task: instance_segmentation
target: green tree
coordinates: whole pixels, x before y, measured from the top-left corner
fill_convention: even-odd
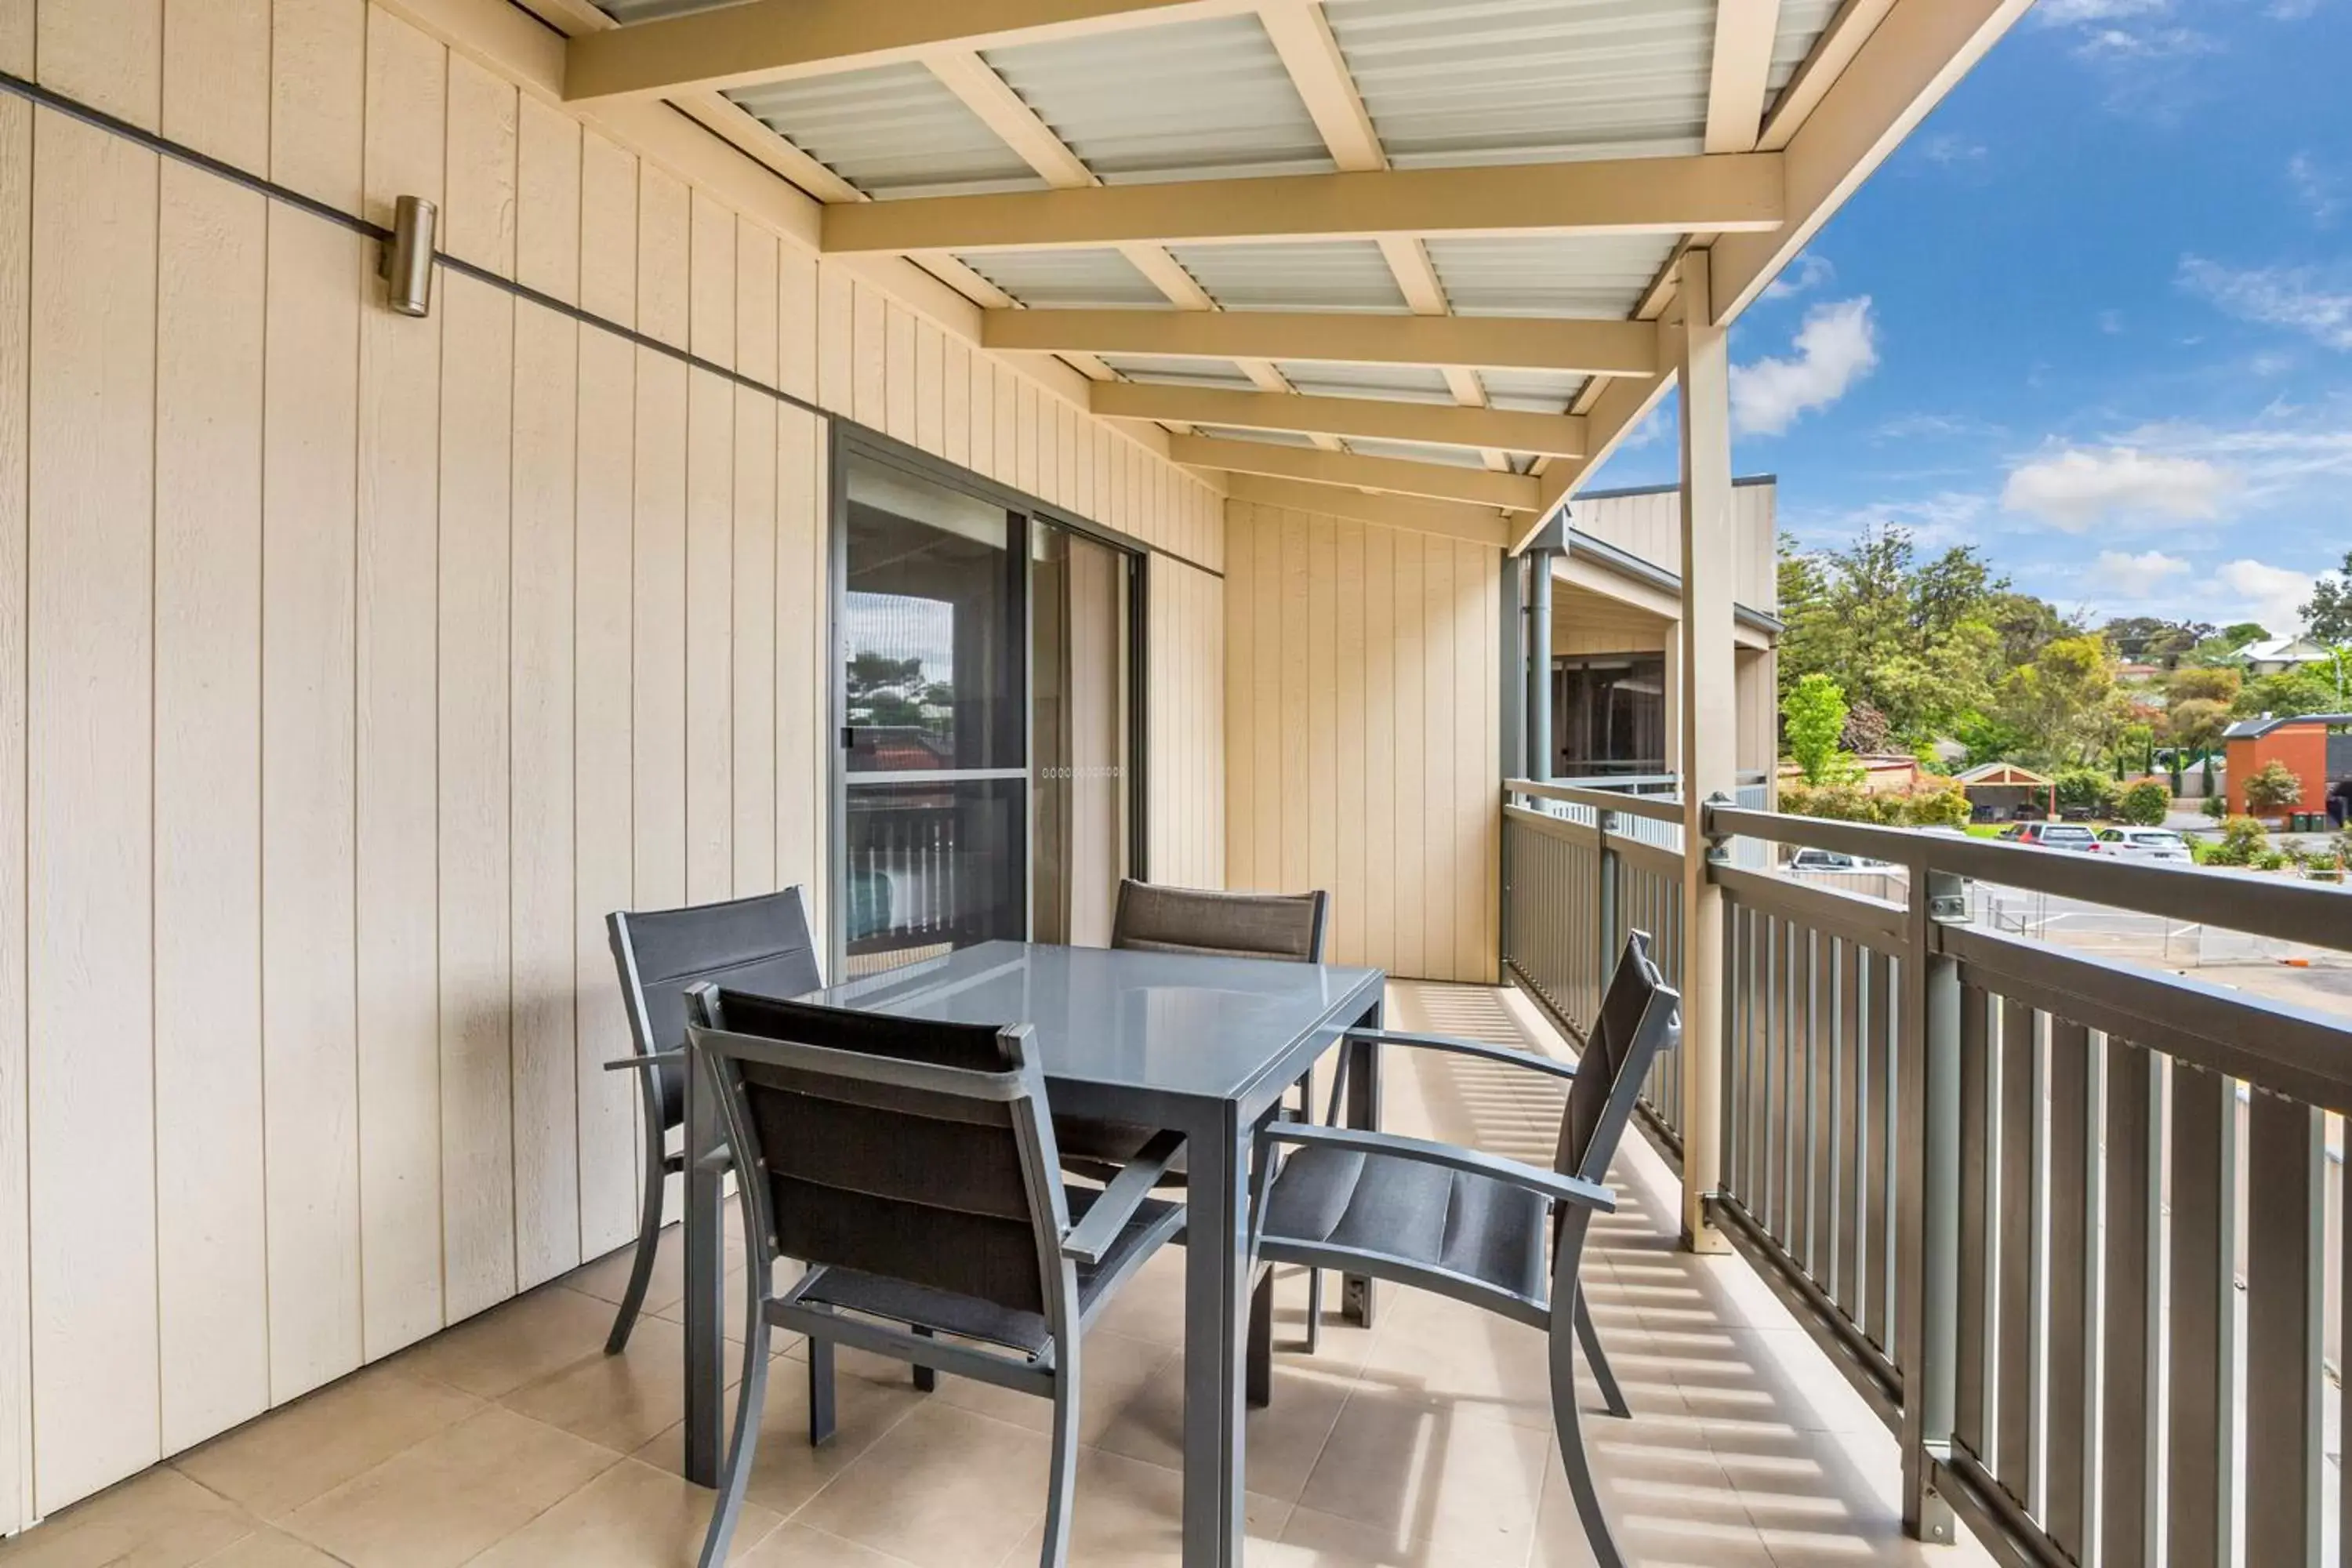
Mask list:
[[[2332,669],[2315,665],[2246,680],[2232,706],[2232,712],[2242,718],[2267,714],[2288,717],[2335,710],[2340,702]]]
[[[2231,666],[2186,667],[2174,671],[2168,680],[2166,688],[2168,700],[2174,704],[2199,700],[2212,701],[2226,706],[2234,700],[2243,684],[2243,670]]]
[[[2284,811],[2302,803],[2303,786],[2301,778],[2275,759],[2244,779],[2243,787],[2248,806],[2254,812],[2266,814]]]
[[[2352,643],[2352,549],[2345,552],[2341,572],[2322,577],[2315,582],[2312,599],[2300,608],[2310,637],[2331,646]]]
[[[2106,753],[2125,718],[2115,686],[2113,656],[2104,639],[2087,634],[2053,640],[2030,663],[2011,671],[2002,682],[1998,701],[2003,717],[2028,739],[2026,749],[2032,759],[2058,765],[2092,762]]]
[[[1790,752],[1806,784],[1816,786],[1836,782],[1851,771],[1838,744],[1847,721],[1848,708],[1843,693],[1833,680],[1822,673],[1806,674],[1782,701],[1781,709]]]
[[[2218,743],[2230,717],[2229,709],[2221,702],[2206,699],[2197,698],[2176,702],[2168,714],[2168,737],[2176,746],[2193,749],[2209,748]]]

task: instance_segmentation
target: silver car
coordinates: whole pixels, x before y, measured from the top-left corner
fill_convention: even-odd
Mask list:
[[[2110,827],[2098,834],[2099,851],[2131,859],[2184,864],[2194,862],[2189,846],[2179,834],[2170,829],[2145,827]]]

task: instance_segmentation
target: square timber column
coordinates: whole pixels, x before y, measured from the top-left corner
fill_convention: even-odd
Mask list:
[[[1679,723],[1684,821],[1682,1103],[1684,1239],[1695,1250],[1721,1250],[1726,1243],[1707,1226],[1704,1200],[1718,1187],[1726,972],[1723,900],[1709,878],[1704,811],[1709,798],[1736,799],[1738,728],[1732,563],[1736,558],[1732,502],[1727,330],[1717,323],[1711,289],[1710,252],[1694,247],[1679,262],[1677,292],[1662,333],[1662,362],[1674,365],[1680,387],[1682,447]]]

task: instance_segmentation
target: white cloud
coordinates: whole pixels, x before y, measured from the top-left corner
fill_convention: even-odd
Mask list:
[[[2079,25],[2110,21],[2165,12],[2170,0],[2042,0],[2033,14],[2041,23],[2050,26]]]
[[[2087,27],[2074,48],[2077,55],[2094,62],[2126,62],[2176,59],[2217,52],[2220,47],[2216,40],[2194,29],[2174,26],[2135,30],[2120,27]]]
[[[2133,447],[2117,446],[2095,449],[2069,447],[2022,463],[2010,471],[2001,497],[2005,509],[2036,517],[2067,532],[2080,532],[2112,514],[2157,515],[2182,521],[2215,517],[2221,500],[2233,487],[2233,477],[2222,466],[2200,458],[2144,452]]]
[[[1916,547],[1928,552],[1978,541],[1983,533],[1983,521],[1990,504],[1985,495],[1947,489],[1918,498],[1877,502],[1858,507],[1812,514],[1796,513],[1784,521],[1784,530],[1803,543],[1821,548],[1843,546],[1865,531],[1898,527],[1908,532]]]
[[[2146,600],[2168,580],[2187,573],[2190,564],[2185,560],[2151,550],[2137,554],[2104,550],[2095,560],[2095,571],[2105,585],[2117,596],[2127,601]]]
[[[1824,257],[1809,253],[1800,257],[1793,268],[1786,269],[1767,286],[1762,298],[1770,301],[1792,298],[1825,285],[1834,278],[1834,266]]]
[[[2181,286],[2209,298],[2221,309],[2245,321],[2304,332],[2333,350],[2352,352],[2352,286],[2323,279],[2315,268],[2281,267],[2234,269],[2198,256],[2184,258],[2179,276]]]
[[[2258,621],[2274,635],[2285,636],[2302,629],[2300,606],[2310,598],[2314,580],[2311,574],[2243,557],[2224,564],[2218,574],[2221,585],[2238,596],[2238,608],[2245,618]]]
[[[1729,402],[1735,428],[1743,434],[1779,435],[1803,414],[1831,405],[1875,366],[1878,359],[1869,296],[1817,306],[1809,311],[1794,340],[1792,357],[1769,357],[1732,370]]]
[[[2317,226],[2327,226],[2344,207],[2345,181],[2306,152],[2298,152],[2289,159],[2286,168],[2288,184]]]

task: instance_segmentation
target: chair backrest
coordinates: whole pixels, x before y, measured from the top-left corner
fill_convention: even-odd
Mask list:
[[[1240,893],[1157,885],[1126,878],[1120,884],[1110,945],[1115,948],[1213,956],[1236,956],[1319,963],[1323,960],[1328,895],[1321,890],[1299,894]]]
[[[616,911],[607,916],[608,931],[636,1049],[641,1055],[677,1049],[685,1044],[688,1017],[686,994],[692,985],[711,982],[789,998],[821,988],[823,982],[802,888],[796,885],[772,894],[660,911]],[[677,1126],[684,1118],[683,1068],[666,1065],[648,1071],[663,1127]]]
[[[719,1088],[739,1173],[764,1173],[765,1181],[740,1181],[758,1265],[782,1256],[977,1298],[1005,1309],[1055,1316],[1060,1239],[1069,1225],[1040,1068],[1029,1051],[1029,1029],[913,1020],[697,986],[689,1047],[705,1053]]]
[[[1681,996],[1666,984],[1651,956],[1648,933],[1630,931],[1580,1058],[1564,1111],[1554,1166],[1560,1173],[1603,1184],[1646,1074],[1659,1053],[1679,1043]]]

